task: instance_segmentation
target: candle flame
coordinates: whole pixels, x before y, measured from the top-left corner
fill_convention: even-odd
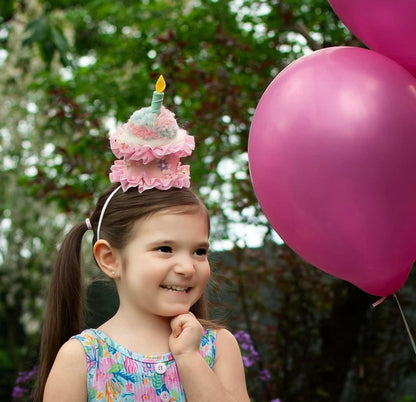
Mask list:
[[[162,74],[161,74],[156,83],[155,88],[157,92],[162,93],[166,87],[166,85],[165,81]]]

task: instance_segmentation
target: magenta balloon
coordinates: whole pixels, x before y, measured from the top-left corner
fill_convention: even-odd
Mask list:
[[[406,280],[416,257],[416,80],[409,72],[387,57],[367,49],[351,47],[334,47],[317,51],[292,63],[273,80],[260,99],[251,124],[249,139],[249,163],[255,193],[266,216],[275,230],[290,247],[307,261],[324,271],[354,284],[368,293],[381,296],[389,295],[398,290]]]
[[[345,25],[363,42],[370,48],[391,58],[399,63],[416,76],[416,0],[329,0],[330,5]]]

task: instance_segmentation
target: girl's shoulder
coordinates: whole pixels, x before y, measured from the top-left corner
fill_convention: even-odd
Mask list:
[[[240,360],[241,356],[240,347],[235,337],[227,328],[222,328],[217,330],[216,331],[215,348],[217,357],[220,359],[225,356],[227,356],[227,360],[229,358]]]
[[[244,367],[239,345],[235,337],[229,330],[222,328],[217,331],[217,343],[216,341],[217,357],[213,369],[217,376],[222,379],[224,385],[235,398],[235,400],[242,401],[248,401],[249,399],[247,392]]]
[[[228,329],[224,328],[220,328],[220,329],[215,330],[217,343],[222,344],[235,344],[239,345],[235,337],[234,336]]]
[[[95,329],[91,328],[90,329],[86,329],[84,330],[80,333],[76,335],[72,336],[70,340],[77,340],[81,342],[82,345],[87,344],[92,345],[98,341],[99,337],[99,331]]]
[[[81,333],[72,337],[71,339],[81,344],[88,361],[89,362],[111,355],[126,355],[132,358],[135,354],[117,343],[111,338],[99,329],[90,328],[82,331]]]
[[[79,342],[73,339],[71,339],[62,345],[57,355],[46,384],[45,391],[44,401],[51,401],[62,400],[60,401],[82,400],[86,400],[86,380],[87,366],[84,351]]]
[[[80,361],[80,357],[84,357],[84,352],[82,346],[76,340],[71,338],[66,342],[62,345],[57,355],[57,359],[60,359],[67,362],[72,365],[78,361]],[[85,358],[81,361],[85,362]]]

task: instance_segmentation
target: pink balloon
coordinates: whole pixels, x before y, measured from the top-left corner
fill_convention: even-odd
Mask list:
[[[329,0],[330,5],[346,26],[363,42],[370,48],[391,58],[399,63],[416,76],[416,0]]]
[[[253,118],[249,138],[249,163],[255,193],[268,220],[287,245],[310,263],[324,271],[354,284],[370,294],[385,296],[396,292],[406,281],[416,256],[416,80],[409,72],[387,57],[367,49],[351,47],[334,47],[319,50],[292,63],[273,80],[261,97]]]

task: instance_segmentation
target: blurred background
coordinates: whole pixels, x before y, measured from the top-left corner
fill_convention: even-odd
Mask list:
[[[0,401],[29,401],[36,367],[41,326],[50,273],[59,244],[69,227],[87,217],[98,196],[108,185],[108,171],[113,159],[108,142],[108,134],[138,108],[149,105],[156,80],[162,73],[167,83],[164,104],[176,113],[179,124],[195,136],[197,149],[187,161],[191,166],[193,186],[208,205],[212,218],[212,264],[215,280],[210,289],[214,317],[223,319],[238,337],[245,359],[249,391],[253,401],[303,402],[416,401],[416,359],[395,301],[390,299],[373,309],[376,298],[307,264],[287,247],[268,224],[256,200],[249,177],[247,147],[250,123],[259,99],[271,80],[292,61],[323,47],[343,45],[364,46],[337,17],[326,0],[174,0],[89,0],[0,0],[0,185]],[[88,325],[96,325],[115,309],[118,302],[113,288],[99,280],[99,273],[90,256],[90,245],[85,241],[85,279],[89,309]],[[416,278],[413,272],[398,295],[411,329],[416,327],[415,301]]]

